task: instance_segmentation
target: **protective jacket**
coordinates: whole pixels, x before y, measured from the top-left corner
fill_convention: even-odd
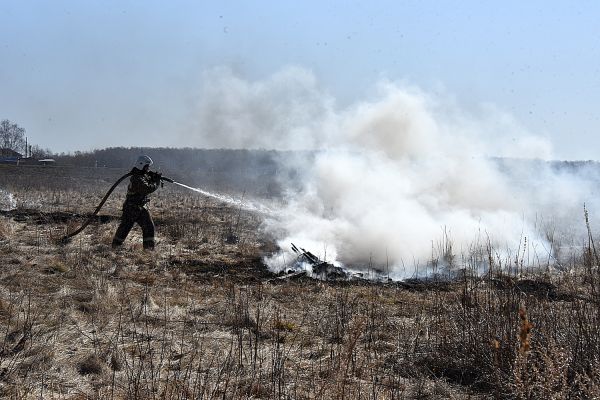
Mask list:
[[[144,206],[149,200],[148,195],[157,190],[160,184],[160,179],[158,175],[155,179],[149,172],[140,171],[136,168],[132,169],[133,175],[131,176],[129,185],[128,186],[125,204],[129,203],[130,205]]]

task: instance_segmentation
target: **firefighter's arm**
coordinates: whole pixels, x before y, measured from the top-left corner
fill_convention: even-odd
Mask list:
[[[145,178],[147,187],[150,191],[149,193],[153,192],[159,188],[160,186],[160,174],[154,173],[150,174],[146,174],[144,178]]]
[[[139,194],[146,195],[151,193],[155,191],[159,186],[160,180],[157,181],[151,178],[147,173],[143,175],[136,175],[132,176],[131,181],[131,187],[134,192]]]

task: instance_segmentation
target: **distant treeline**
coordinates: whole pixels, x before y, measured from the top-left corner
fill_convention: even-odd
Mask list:
[[[547,168],[554,172],[558,172],[579,173],[583,171],[600,171],[600,162],[590,160],[582,161],[560,161],[558,160],[548,161],[537,159],[526,159],[508,158],[492,157],[491,160],[498,166],[501,171],[520,169],[523,171],[527,170],[536,171]]]
[[[265,197],[277,196],[281,194],[283,181],[286,187],[297,185],[299,177],[303,175],[298,170],[309,164],[314,153],[267,150],[252,150],[175,148],[113,147],[89,152],[78,152],[53,156],[57,166],[69,166],[85,168],[114,168],[121,169],[125,172],[131,169],[138,156],[144,154],[149,155],[154,161],[153,169],[160,171],[165,175],[185,184],[222,191],[245,192],[250,195]],[[600,163],[593,161],[547,161],[532,159],[490,158],[492,162],[512,180],[519,181],[523,176],[532,177],[547,172],[574,174],[585,174],[588,178],[592,176],[600,182]]]
[[[280,191],[279,178],[288,179],[294,176],[294,171],[283,169],[278,161],[282,157],[286,157],[291,153],[269,150],[196,149],[192,148],[146,148],[140,147],[134,148],[115,147],[87,152],[76,152],[72,154],[54,156],[57,165],[65,165],[86,168],[121,168],[125,171],[131,169],[138,156],[144,154],[150,156],[154,162],[153,169],[163,172],[164,175],[190,185],[205,186],[224,191],[245,191],[249,194],[271,197],[279,195]]]

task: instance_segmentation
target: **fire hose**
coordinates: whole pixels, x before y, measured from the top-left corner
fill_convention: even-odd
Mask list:
[[[60,241],[63,243],[67,243],[70,239],[78,234],[84,230],[94,219],[98,213],[105,203],[108,198],[117,186],[125,179],[135,173],[132,171],[121,177],[112,185],[94,211],[83,224],[80,228],[64,236]],[[175,183],[171,178],[164,177],[160,174],[156,172],[149,171],[150,175],[161,182],[165,181],[171,183]]]

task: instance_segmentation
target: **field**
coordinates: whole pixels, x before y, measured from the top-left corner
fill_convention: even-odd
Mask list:
[[[157,250],[143,252],[139,228],[133,231],[121,251],[112,251],[110,243],[119,218],[124,186],[115,192],[95,222],[65,246],[58,239],[79,226],[123,170],[0,166],[0,189],[13,194],[16,209],[0,213],[0,398],[14,399],[426,399],[529,399],[598,398],[600,394],[600,274],[597,255],[591,244],[563,271],[543,270],[509,274],[497,265],[481,277],[463,269],[452,279],[411,280],[403,282],[323,281],[302,277],[287,280],[268,271],[261,259],[277,249],[273,239],[261,229],[261,216],[167,185],[155,195],[150,207],[157,227]]]

